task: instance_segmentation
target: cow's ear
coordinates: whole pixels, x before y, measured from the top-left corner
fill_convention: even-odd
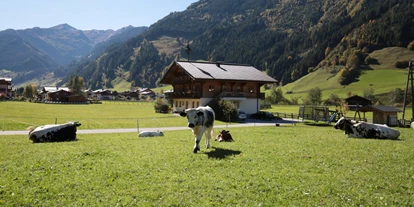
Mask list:
[[[186,117],[187,113],[186,115],[186,112],[182,112],[181,111],[180,116],[185,117]]]
[[[204,113],[200,111],[200,112],[197,113],[198,116],[203,116],[204,114]]]

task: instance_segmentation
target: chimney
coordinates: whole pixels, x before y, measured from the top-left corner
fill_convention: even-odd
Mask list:
[[[217,61],[216,64],[216,66],[220,68],[220,66],[221,62]]]

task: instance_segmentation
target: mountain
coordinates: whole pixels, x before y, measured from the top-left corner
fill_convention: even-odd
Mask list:
[[[90,55],[89,58],[94,57],[101,54],[105,49],[106,48],[114,44],[124,42],[140,34],[145,31],[148,27],[139,27],[127,26],[113,32],[112,34],[96,44],[91,51],[89,55]]]
[[[67,24],[63,24],[48,28],[41,28],[37,27],[23,30],[8,30],[0,31],[0,69],[4,69],[8,71],[16,72],[13,82],[17,84],[24,82],[33,78],[45,76],[50,77],[47,73],[53,72],[57,75],[63,75],[67,73],[65,65],[76,65],[71,61],[79,61],[87,57],[92,57],[91,52],[96,55],[105,47],[111,44],[121,42],[139,34],[147,28],[145,27],[134,27],[130,26],[117,30],[89,30],[85,31],[79,30]]]
[[[26,41],[19,35],[17,31],[9,29],[4,31],[0,32],[0,69],[9,68],[13,68],[15,72],[20,72],[27,71],[28,68],[42,73],[46,72],[50,69],[57,66],[57,63],[44,54],[38,49],[27,41]]]
[[[188,57],[193,60],[222,61],[233,63],[250,64],[285,84],[292,82],[319,68],[332,65],[338,66],[343,65],[348,71],[362,64],[361,59],[365,58],[369,52],[391,46],[406,47],[414,38],[414,4],[408,0],[387,0],[381,1],[359,0],[200,0],[181,12],[172,12],[167,16],[152,25],[141,35],[121,44],[110,46],[100,56],[75,68],[75,73],[84,77],[89,88],[112,87],[112,82],[120,78],[130,82],[132,86],[155,87],[165,71],[166,67],[176,58],[187,58],[186,47],[188,43],[191,49]]]

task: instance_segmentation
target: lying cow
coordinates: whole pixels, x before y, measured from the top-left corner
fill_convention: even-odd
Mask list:
[[[334,126],[335,129],[339,129],[344,131],[349,136],[347,137],[360,138],[368,138],[389,139],[398,139],[400,132],[397,130],[391,128],[386,125],[375,124],[371,124],[366,122],[359,122],[341,117]]]
[[[216,141],[223,142],[221,141],[228,142],[232,142],[233,140],[232,135],[228,132],[230,131],[225,130],[221,130],[217,136],[215,140]]]
[[[30,130],[29,135],[29,140],[33,140],[33,143],[46,142],[55,142],[68,141],[72,141],[76,140],[76,137],[77,127],[82,125],[78,122],[69,122],[65,124],[44,125]]]
[[[141,132],[140,132],[138,136],[141,137],[149,137],[160,136],[164,136],[164,135],[162,131],[143,131]]]
[[[214,135],[213,127],[215,118],[215,114],[212,108],[208,106],[205,107],[191,108],[184,110],[186,111],[179,114],[183,117],[187,117],[188,121],[188,127],[191,128],[193,133],[195,137],[195,145],[193,151],[195,153],[200,150],[200,148],[199,144],[204,133],[206,137],[206,148],[210,148],[210,140]]]

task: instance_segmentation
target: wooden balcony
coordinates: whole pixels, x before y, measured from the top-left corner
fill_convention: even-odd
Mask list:
[[[201,92],[199,91],[195,91],[193,92],[169,92],[165,93],[165,95],[167,99],[180,98],[188,98],[197,99],[201,98]]]

